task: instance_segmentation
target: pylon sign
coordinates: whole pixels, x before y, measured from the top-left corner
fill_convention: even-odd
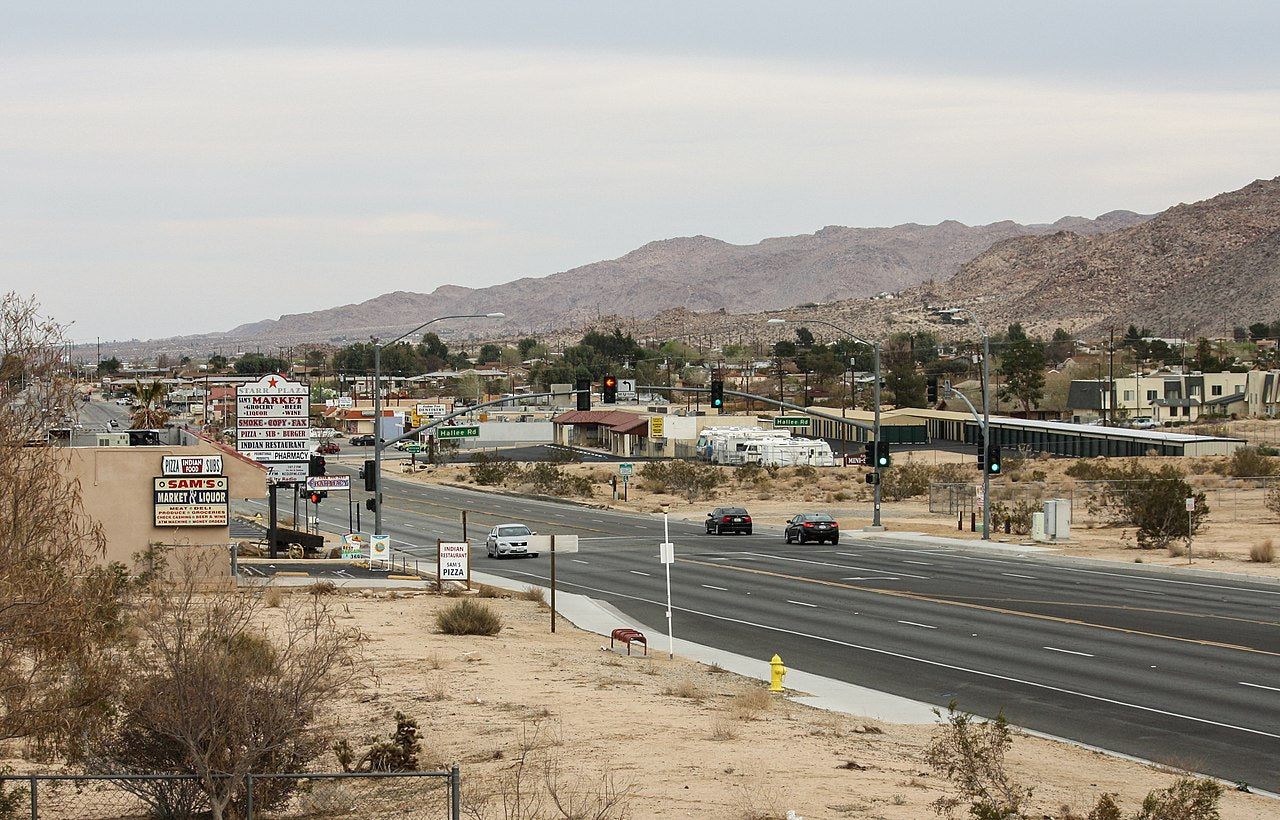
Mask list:
[[[243,455],[267,466],[268,481],[299,481],[307,479],[310,447],[309,390],[306,384],[292,381],[278,374],[267,374],[256,382],[237,386],[236,449]]]

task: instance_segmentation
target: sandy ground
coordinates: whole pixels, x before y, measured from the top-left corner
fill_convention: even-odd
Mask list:
[[[343,594],[327,598],[344,624],[358,624],[368,635],[365,660],[373,669],[367,689],[341,707],[342,730],[357,744],[391,732],[397,709],[417,718],[424,729],[424,762],[461,765],[467,817],[556,817],[546,787],[546,770],[556,771],[561,799],[572,794],[581,806],[608,783],[631,818],[783,819],[789,810],[804,818],[890,818],[912,820],[934,816],[929,804],[947,791],[947,784],[923,762],[922,751],[937,727],[891,725],[799,705],[766,690],[766,683],[660,653],[647,657],[610,650],[602,637],[580,631],[561,620],[552,635],[546,605],[516,598],[479,599],[500,613],[505,625],[498,637],[445,636],[434,630],[434,612],[458,600],[430,593]],[[1030,817],[1066,817],[1064,806],[1083,817],[1102,792],[1118,793],[1121,805],[1132,812],[1148,791],[1172,784],[1174,773],[1047,740],[1022,735],[1015,739],[1009,763],[1015,780],[1035,787]],[[1232,819],[1280,817],[1280,803],[1230,790],[1222,802],[1222,817]],[[518,792],[541,807],[513,816],[502,811]]]
[[[929,804],[946,791],[946,784],[922,762],[922,751],[937,727],[879,724],[861,717],[817,711],[764,692],[764,678],[754,681],[680,659],[629,657],[601,646],[602,638],[567,626],[550,635],[546,608],[525,600],[485,600],[501,612],[507,625],[497,638],[449,637],[435,633],[431,614],[448,599],[423,594],[412,598],[340,597],[334,604],[370,633],[369,658],[376,669],[376,686],[343,716],[354,732],[389,731],[397,708],[421,718],[432,760],[462,764],[472,817],[502,817],[501,803],[525,780],[523,794],[539,793],[545,808],[525,816],[554,816],[543,786],[546,766],[558,772],[566,790],[592,793],[608,781],[621,791],[630,817],[784,818],[790,809],[807,818],[923,818],[935,816]],[[870,498],[860,470],[833,469],[809,478],[782,473],[765,487],[728,482],[697,502],[653,492],[633,478],[625,501],[613,498],[608,483],[611,467],[573,464],[565,469],[595,478],[594,495],[565,500],[649,514],[668,502],[672,515],[700,521],[712,506],[730,503],[747,505],[761,531],[800,510],[833,512],[847,529],[870,523]],[[1010,757],[1015,780],[1035,786],[1033,817],[1084,816],[1102,792],[1119,793],[1121,806],[1132,812],[1148,790],[1169,786],[1173,771],[1132,763],[1060,743],[1020,735]],[[1277,565],[1248,561],[1249,546],[1280,531],[1258,498],[1219,509],[1193,544],[1194,567],[1280,578]],[[1079,525],[1061,553],[1103,559],[1185,566],[1188,558],[1133,549],[1131,532]],[[888,529],[978,539],[975,533],[957,531],[955,518],[930,513],[926,498],[885,503],[882,518]],[[1223,818],[1280,818],[1280,803],[1230,790],[1223,800]],[[405,479],[472,486],[465,465],[427,468]],[[1053,482],[1069,462],[1029,462],[1016,472],[1045,471]],[[1194,767],[1194,761],[1159,761],[1167,765]],[[1027,539],[999,534],[996,539],[1021,542]],[[1280,791],[1280,781],[1258,786]]]

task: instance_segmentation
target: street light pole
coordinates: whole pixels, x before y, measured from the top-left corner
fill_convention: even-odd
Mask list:
[[[983,377],[982,381],[983,401],[982,437],[983,457],[983,540],[991,540],[990,531],[990,474],[987,463],[989,454],[990,439],[989,430],[989,394],[990,390],[989,351],[989,337],[975,314],[967,308],[961,308],[956,311],[967,313],[972,319],[982,335],[983,347]]]
[[[375,364],[374,399],[374,474],[373,478],[375,519],[374,524],[374,534],[382,535],[382,515],[383,501],[382,497],[381,468],[383,445],[381,431],[381,411],[380,354],[383,347],[395,344],[414,334],[431,324],[448,319],[473,318],[483,318],[498,319],[506,317],[504,313],[496,312],[485,314],[468,314],[441,316],[427,321],[389,342],[381,343],[375,338],[373,340]]]
[[[881,349],[879,342],[871,342],[857,336],[846,329],[825,320],[817,319],[806,319],[805,322],[821,324],[843,333],[855,342],[873,347],[874,376],[875,380],[873,399],[874,403],[873,440],[880,444],[881,440]],[[884,531],[881,522],[881,486],[878,479],[874,485],[873,520],[870,527],[864,528],[868,531]],[[767,324],[786,324],[788,319],[778,318],[769,318]],[[873,470],[878,474],[878,465],[872,464]]]

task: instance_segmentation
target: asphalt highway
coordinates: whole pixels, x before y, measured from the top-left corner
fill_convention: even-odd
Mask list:
[[[749,656],[780,654],[788,666],[937,705],[992,716],[1001,712],[1015,725],[1276,792],[1280,785],[1280,585],[1206,573],[1174,572],[1136,565],[1107,564],[895,538],[893,534],[845,533],[838,545],[784,545],[780,527],[758,526],[752,536],[708,536],[702,523],[671,519],[668,525],[678,558],[671,571],[674,634],[678,637]],[[557,587],[605,600],[642,625],[665,628],[665,575],[657,553],[664,534],[662,515],[639,516],[535,499],[400,482],[387,470],[384,523],[397,554],[429,558],[437,541],[463,538],[461,511],[466,509],[473,567],[542,586],[549,584],[549,557],[503,560],[485,558],[484,533],[496,523],[521,522],[543,534],[578,534],[580,552],[557,557]],[[319,511],[325,529],[346,530],[346,506],[332,494]]]

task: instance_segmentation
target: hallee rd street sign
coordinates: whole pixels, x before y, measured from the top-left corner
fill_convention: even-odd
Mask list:
[[[810,425],[810,419],[807,417],[774,417],[774,428],[807,427]]]
[[[468,426],[452,426],[438,427],[434,429],[437,439],[448,439],[478,437],[480,432],[478,424]]]

